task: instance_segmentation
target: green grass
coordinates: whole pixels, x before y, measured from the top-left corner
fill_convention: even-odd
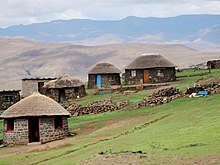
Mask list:
[[[115,152],[128,151],[134,151],[141,150],[146,153],[158,156],[165,155],[189,155],[194,157],[203,155],[219,153],[220,137],[220,113],[219,109],[220,105],[219,101],[220,97],[220,94],[212,96],[191,99],[189,98],[178,99],[167,104],[151,108],[144,108],[136,110],[122,111],[117,111],[109,113],[70,118],[69,123],[71,130],[80,129],[82,130],[78,132],[78,136],[71,141],[72,146],[66,147],[59,149],[43,152],[14,155],[0,159],[0,164],[9,164],[13,162],[15,164],[29,164],[49,158],[53,159],[45,161],[45,164],[75,164],[93,155],[97,154],[101,151]],[[118,127],[114,127],[99,131],[95,131],[95,130],[123,120],[128,120],[128,122]],[[148,123],[152,121],[157,121],[145,127],[141,127],[146,123]],[[94,128],[93,132],[83,132],[90,128]],[[131,119],[138,119],[134,122],[129,122]],[[167,115],[169,115],[161,120],[157,120]]]
[[[110,93],[112,94],[91,95],[93,94],[87,95],[87,96],[80,99],[79,102],[80,105],[87,105],[87,104],[96,100],[111,99],[116,102],[129,100],[132,103],[136,103],[143,99],[145,97],[149,96],[149,92],[146,90],[142,91],[141,91],[137,93],[131,93],[130,95],[118,94]]]
[[[71,132],[77,135],[69,141],[69,146],[48,151],[14,154],[0,158],[0,164],[30,164],[42,161],[40,164],[76,164],[83,160],[98,154],[99,152],[116,153],[126,151],[136,151],[141,150],[149,155],[153,155],[159,158],[165,156],[189,156],[194,157],[201,156],[205,156],[213,154],[220,154],[218,146],[220,146],[220,101],[220,94],[216,94],[208,97],[192,98],[183,98],[175,100],[167,104],[155,107],[148,107],[137,109],[129,109],[93,115],[75,117],[69,118],[69,127]],[[136,103],[149,95],[149,91],[142,91],[129,95],[117,94],[89,95],[79,100],[80,104],[85,105],[95,100],[106,99],[110,98],[116,101],[130,100],[131,103]],[[196,76],[181,78],[173,84],[182,90],[185,90],[187,86],[194,84],[199,79],[211,79],[219,78],[220,74],[219,70],[215,70],[210,74],[206,74],[202,76]],[[192,70],[188,70],[183,74],[193,74]],[[5,148],[1,148],[0,152],[4,153]],[[2,120],[0,120],[0,125],[3,125]]]

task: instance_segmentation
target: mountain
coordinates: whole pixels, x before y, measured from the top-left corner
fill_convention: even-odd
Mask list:
[[[191,47],[198,49],[215,49],[220,47],[220,15],[182,15],[182,16],[163,18],[156,18],[152,17],[146,18],[142,18],[130,16],[121,20],[105,20],[101,21],[85,19],[59,20],[43,23],[38,23],[27,25],[17,25],[2,29],[0,29],[0,37],[21,37],[37,41],[50,42],[70,42],[87,45],[94,45],[118,43],[167,43],[183,43]]]
[[[155,44],[135,43],[113,44],[98,46],[89,46],[77,45],[69,43],[54,43],[30,41],[22,39],[8,39],[2,38],[0,41],[0,73],[1,77],[0,82],[0,90],[17,89],[21,89],[21,78],[46,77],[56,77],[64,73],[68,73],[73,76],[85,82],[87,81],[87,73],[93,66],[99,62],[108,62],[113,64],[123,72],[126,65],[133,61],[134,59],[142,54],[149,53],[159,53],[164,56],[177,65],[178,68],[185,68],[198,63],[207,62],[207,60],[220,59],[220,52],[203,52],[195,50],[180,44]]]

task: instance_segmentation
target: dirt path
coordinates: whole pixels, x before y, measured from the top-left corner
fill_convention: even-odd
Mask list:
[[[183,157],[177,156],[164,156],[162,157],[154,156],[146,154],[140,154],[134,153],[136,154],[130,152],[130,153],[109,154],[102,155],[98,155],[94,157],[92,157],[82,162],[80,165],[129,165],[136,165],[155,164],[160,164],[179,165],[209,165],[220,164],[220,155],[209,155],[201,157],[197,157],[197,158],[182,156]]]
[[[67,147],[65,146],[69,146],[72,144],[68,143],[68,142],[74,139],[76,137],[71,137],[67,138],[55,141],[50,142],[45,144],[35,145],[28,145],[30,146],[24,145],[16,145],[12,147],[10,147],[4,148],[0,150],[0,158],[16,154],[19,154],[31,152],[46,151],[58,148]]]

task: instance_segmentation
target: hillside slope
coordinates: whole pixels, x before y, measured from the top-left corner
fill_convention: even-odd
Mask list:
[[[68,43],[49,43],[37,42],[20,39],[0,39],[0,73],[1,77],[0,82],[1,83],[0,90],[7,89],[21,89],[21,78],[32,77],[55,77],[64,73],[68,73],[84,81],[87,81],[87,72],[94,65],[99,62],[110,62],[123,71],[124,67],[130,63],[134,59],[142,54],[149,53],[159,53],[175,63],[179,68],[183,68],[213,59],[220,59],[220,53],[216,52],[200,52],[187,47],[183,45],[175,44],[170,45],[168,44],[116,44],[100,46],[88,46],[76,45]]]
[[[96,115],[91,115],[79,117],[74,117],[69,119],[69,124],[71,131],[77,135],[57,142],[50,143],[39,146],[21,146],[5,148],[0,151],[0,164],[75,164],[87,160],[84,164],[101,164],[111,162],[115,162],[115,164],[121,164],[121,160],[116,159],[115,155],[126,153],[130,156],[125,162],[133,161],[134,157],[137,164],[144,164],[148,163],[153,164],[178,164],[181,162],[188,164],[216,164],[220,163],[220,153],[218,148],[220,140],[220,131],[220,116],[219,105],[220,93],[209,97],[191,98],[182,98],[160,106],[129,110],[117,111]],[[140,150],[143,154],[134,153]],[[60,146],[56,147],[57,143],[60,143]]]

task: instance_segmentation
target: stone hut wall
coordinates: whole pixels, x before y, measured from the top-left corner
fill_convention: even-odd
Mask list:
[[[83,84],[82,86],[69,88],[64,88],[65,92],[66,101],[67,100],[71,99],[75,99],[79,96],[80,98],[86,96],[85,86]],[[43,94],[53,99],[57,102],[59,102],[59,89],[57,88],[52,88],[48,89],[45,89]]]
[[[53,80],[53,78],[49,79],[22,79],[22,96],[25,97],[26,97],[34,93],[35,92],[39,92],[38,85],[39,82],[43,82],[43,83],[47,82],[51,80]]]
[[[6,126],[7,128],[6,120],[4,120],[4,127],[3,138],[3,142],[6,144],[27,144],[29,142],[28,137],[28,122],[27,118],[18,118],[14,120],[14,130],[12,131],[5,131],[7,130]]]
[[[105,88],[109,87],[113,85],[118,85],[122,84],[120,82],[120,74],[101,74],[101,87]],[[88,88],[91,89],[96,87],[96,76],[98,75],[94,74],[89,74],[88,79],[89,80],[88,83]]]
[[[89,74],[88,77],[88,88],[91,89],[95,88],[96,86],[96,75],[94,74]]]
[[[146,69],[147,70],[149,71],[149,83],[160,83],[174,81],[176,80],[175,70],[174,66],[173,68],[158,68]],[[125,84],[128,85],[141,84],[139,83],[143,82],[144,75],[144,71],[145,69],[137,69],[136,72],[136,76],[132,77],[131,74],[131,70],[125,70]]]
[[[40,124],[39,128],[40,138],[40,142],[43,143],[55,140],[61,139],[69,135],[68,126],[68,119],[67,117],[63,117],[63,128],[59,129],[55,129],[54,126],[54,118],[52,117],[44,117],[40,118]],[[14,130],[12,131],[5,131],[7,128],[6,120],[4,120],[4,125],[3,140],[5,144],[25,144],[29,143],[28,132],[28,118],[18,118],[14,120]]]
[[[220,67],[220,60],[212,60],[214,61],[209,61],[207,62],[207,66],[211,69],[219,69]]]
[[[125,84],[128,85],[141,84],[139,83],[143,82],[144,72],[144,70],[139,69],[137,70],[136,71],[136,76],[132,77],[131,75],[131,71],[133,70],[125,70]]]
[[[68,119],[67,117],[63,117],[63,128],[59,129],[55,129],[54,126],[54,118],[52,117],[43,117],[45,118],[40,118],[40,128],[39,126],[40,132],[40,142],[43,143],[55,140],[61,139],[69,135],[68,124]]]
[[[12,105],[19,101],[20,101],[20,95],[19,91],[1,91],[0,94],[0,110],[5,110],[11,106]],[[12,100],[10,102],[6,101],[6,98],[4,98],[8,96],[11,96],[12,98]]]
[[[150,83],[158,83],[169,82],[174,81],[176,80],[175,69],[176,68],[158,68],[154,69],[149,69],[149,75]]]

